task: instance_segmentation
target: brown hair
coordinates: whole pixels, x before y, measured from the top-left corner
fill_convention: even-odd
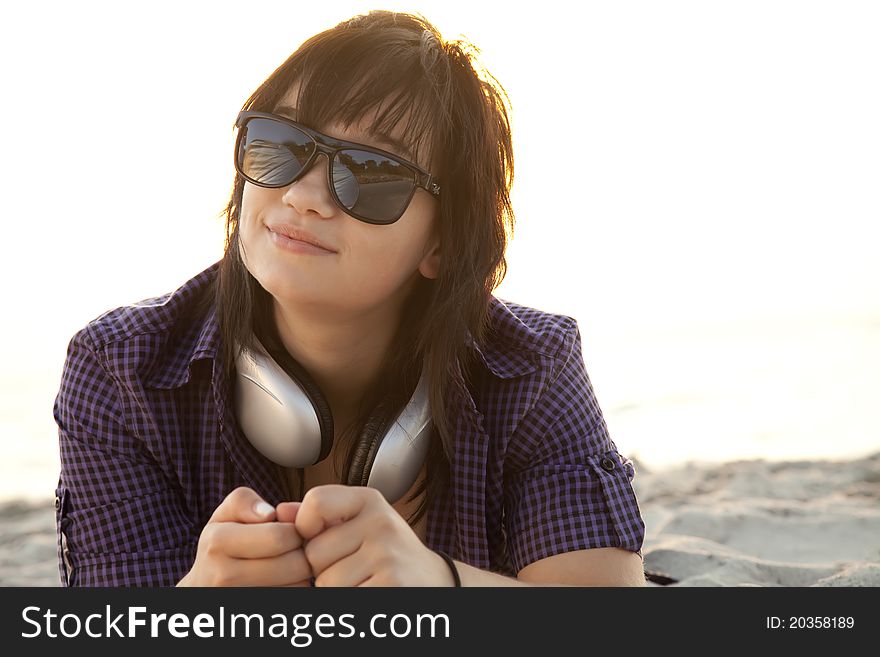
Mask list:
[[[378,375],[361,402],[360,413],[344,434],[347,438],[359,434],[380,402],[400,411],[415,387],[421,367],[426,368],[434,430],[426,464],[428,477],[408,503],[427,490],[426,499],[407,522],[418,523],[433,498],[448,486],[452,428],[444,410],[452,386],[470,385],[468,372],[474,361],[466,340],[468,331],[476,343],[483,345],[487,330],[490,295],[506,275],[505,252],[509,233],[513,235],[514,219],[509,193],[513,182],[513,154],[505,91],[491,74],[479,75],[473,65],[479,49],[463,40],[445,42],[436,28],[419,14],[372,11],[345,21],[308,39],[249,96],[242,109],[271,112],[296,82],[300,82],[297,119],[316,128],[338,121],[348,127],[386,100],[391,102],[376,119],[376,129],[389,133],[410,109],[402,138],[414,154],[422,153],[422,142],[426,139],[431,171],[442,185],[437,220],[441,257],[438,279],[420,278],[404,306],[404,315]],[[213,296],[217,304],[224,364],[232,381],[235,342],[251,348],[253,335],[271,341],[275,335],[271,297],[246,269],[239,252],[239,219],[244,180],[236,173],[230,200],[222,214],[226,216],[226,243]],[[348,478],[356,441],[347,441],[351,446],[345,461],[344,481]]]

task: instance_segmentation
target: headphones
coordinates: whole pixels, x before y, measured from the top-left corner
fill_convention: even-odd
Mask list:
[[[251,351],[236,343],[236,372],[234,390],[235,413],[244,435],[261,454],[279,465],[300,468],[316,464],[328,456],[333,446],[334,432],[333,418],[327,400],[306,369],[283,348],[268,351],[255,336],[256,349]],[[424,367],[412,396],[402,411],[396,415],[384,399],[373,412],[358,438],[346,485],[369,486],[378,489],[390,504],[397,503],[414,484],[425,461],[432,429]]]

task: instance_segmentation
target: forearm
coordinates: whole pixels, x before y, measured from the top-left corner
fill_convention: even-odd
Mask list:
[[[644,574],[643,562],[639,554],[617,548],[596,548],[560,554],[534,562],[522,570],[517,578],[510,577],[476,568],[460,561],[454,561],[459,573],[462,586],[530,586],[619,587],[626,586],[645,587],[647,583]]]
[[[460,561],[454,560],[454,563],[458,571],[462,587],[509,587],[536,586],[570,586],[572,585],[553,583],[535,583],[523,581],[515,578],[476,568]]]

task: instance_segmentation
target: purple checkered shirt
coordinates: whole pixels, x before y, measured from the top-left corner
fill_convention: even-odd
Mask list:
[[[61,470],[55,497],[59,575],[64,586],[173,586],[191,569],[201,530],[226,495],[238,486],[249,486],[272,505],[291,499],[284,469],[262,456],[244,437],[233,415],[231,382],[223,375],[216,308],[200,318],[187,311],[219,271],[217,262],[171,293],[108,311],[77,332],[70,341],[53,413],[59,428]],[[615,546],[641,554],[645,528],[631,482],[635,473],[632,461],[620,455],[610,437],[585,369],[576,320],[491,297],[492,338],[481,349],[470,339],[470,347],[479,354],[480,372],[468,394],[453,394],[446,409],[455,424],[449,493],[432,500],[427,512],[426,545],[474,566],[514,577],[524,566],[548,556],[580,549]]]

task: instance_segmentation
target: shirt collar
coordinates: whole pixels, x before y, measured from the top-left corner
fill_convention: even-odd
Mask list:
[[[177,388],[187,384],[191,377],[192,367],[195,362],[201,360],[208,360],[213,361],[216,357],[220,340],[219,323],[216,310],[216,305],[212,305],[202,321],[195,325],[195,330],[179,341],[174,340],[177,345],[151,372],[146,378],[145,382],[149,387],[166,389]]]
[[[489,313],[490,326],[495,327],[490,332],[486,342],[482,347],[476,343],[470,331],[467,331],[466,344],[477,353],[481,362],[495,376],[502,379],[508,379],[533,372],[537,367],[533,352],[520,344],[515,337],[517,328],[522,322],[503,301],[493,295],[490,299]]]

